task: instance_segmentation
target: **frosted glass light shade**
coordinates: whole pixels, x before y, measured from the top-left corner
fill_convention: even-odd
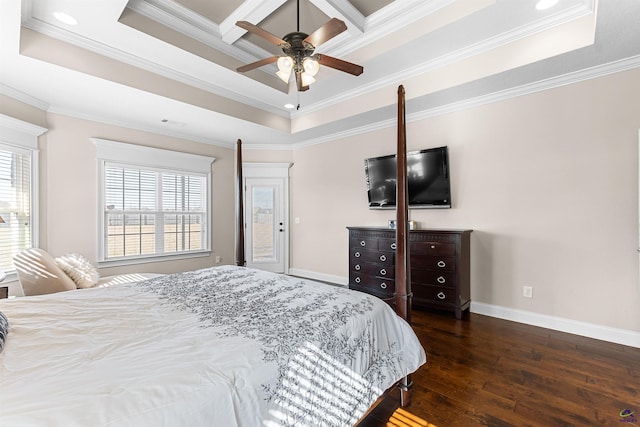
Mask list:
[[[278,69],[281,71],[289,72],[290,73],[293,66],[294,62],[292,58],[287,56],[283,56],[278,58],[277,63]]]
[[[286,56],[278,57],[277,64],[279,71],[276,72],[276,74],[283,82],[288,83],[294,63],[293,58]]]
[[[305,71],[306,74],[311,77],[315,76],[318,73],[319,69],[319,65],[318,61],[311,57],[308,57],[303,60],[303,67]]]
[[[276,72],[276,74],[283,82],[288,83],[291,73],[291,69],[287,70],[289,71],[284,71],[280,70]]]
[[[304,71],[301,75],[302,85],[304,86],[308,86],[315,82],[316,81],[314,77],[305,72]]]

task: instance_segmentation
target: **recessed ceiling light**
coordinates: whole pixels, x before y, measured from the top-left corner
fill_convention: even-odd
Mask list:
[[[62,12],[54,12],[53,15],[57,20],[65,24],[70,25],[77,25],[78,23],[77,19],[70,15],[66,13]]]
[[[292,109],[295,108],[295,105],[290,103],[286,104],[283,106],[288,109]]]
[[[543,10],[548,9],[552,7],[556,4],[557,4],[559,0],[539,0],[537,4],[536,5],[536,9],[539,10]]]

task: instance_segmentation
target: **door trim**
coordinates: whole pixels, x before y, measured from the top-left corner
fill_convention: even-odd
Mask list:
[[[293,163],[271,163],[243,162],[242,166],[243,172],[243,185],[246,191],[247,185],[247,179],[274,178],[282,178],[284,183],[283,193],[284,209],[283,213],[285,226],[284,229],[284,246],[282,250],[284,262],[284,274],[289,274],[290,256],[290,222],[289,213],[290,209],[289,196],[289,171]],[[245,209],[244,213],[243,224],[246,230],[247,222],[247,212]],[[245,253],[248,253],[250,242],[245,241]],[[244,190],[244,206],[247,206],[247,192]]]

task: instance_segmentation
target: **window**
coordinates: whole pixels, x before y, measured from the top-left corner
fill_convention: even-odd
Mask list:
[[[37,232],[37,178],[38,160],[37,137],[47,130],[0,114],[0,249],[0,271],[14,273],[13,256],[21,251],[38,245]]]
[[[98,148],[99,172],[101,176],[100,207],[101,217],[100,262],[106,262],[155,257],[208,255],[210,248],[209,215],[209,183],[212,158],[109,141],[93,139]]]

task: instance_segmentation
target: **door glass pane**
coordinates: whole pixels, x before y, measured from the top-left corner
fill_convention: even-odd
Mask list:
[[[253,186],[251,195],[252,199],[252,258],[253,262],[272,262],[276,261],[275,240],[275,236],[277,229],[274,219],[275,187],[271,186]]]

